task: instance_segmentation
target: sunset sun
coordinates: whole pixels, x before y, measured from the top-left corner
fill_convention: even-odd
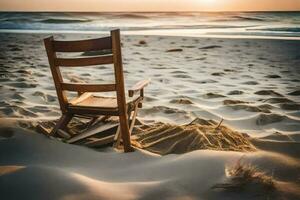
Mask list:
[[[212,4],[216,2],[216,0],[201,0],[202,2],[208,4]]]

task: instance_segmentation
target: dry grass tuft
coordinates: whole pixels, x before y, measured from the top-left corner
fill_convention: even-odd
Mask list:
[[[205,149],[223,151],[229,151],[250,152],[256,150],[249,140],[246,136],[223,125],[222,124],[223,120],[218,123],[214,121],[198,118],[189,124],[183,125],[177,125],[161,123],[156,123],[145,126],[137,126],[134,130],[134,138],[136,146],[161,155],[172,154],[179,154],[201,149]]]
[[[261,171],[256,167],[250,164],[243,162],[241,158],[236,164],[232,166],[228,166],[225,168],[225,172],[228,179],[225,183],[217,184],[212,187],[214,189],[222,189],[228,191],[233,191],[250,190],[254,190],[253,193],[260,193],[260,195],[264,195],[269,196],[274,192],[276,188],[275,181],[272,177]]]

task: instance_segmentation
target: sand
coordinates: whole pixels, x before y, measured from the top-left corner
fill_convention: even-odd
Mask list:
[[[1,133],[9,131],[13,133],[11,137],[0,140],[0,161],[1,165],[0,192],[4,199],[18,199],[22,198],[35,199],[151,199],[161,198],[166,199],[264,199],[270,198],[275,199],[285,198],[290,199],[299,198],[299,178],[300,166],[299,159],[277,153],[266,151],[260,151],[249,153],[226,151],[201,150],[179,155],[170,154],[163,157],[138,149],[134,153],[126,154],[115,151],[111,147],[100,152],[80,146],[65,144],[56,140],[50,140],[43,135],[16,128],[1,128]],[[261,178],[241,179],[245,184],[236,184],[237,190],[221,189],[220,185],[236,183],[238,177],[227,172],[240,161],[252,166],[260,166],[254,171],[258,174],[261,170],[271,179],[273,187],[269,190],[264,188],[270,184],[262,182]]]
[[[300,198],[299,180],[300,174],[300,96],[300,68],[300,41],[286,40],[200,38],[192,38],[157,36],[122,36],[125,76],[127,89],[142,78],[151,78],[151,83],[145,92],[146,97],[143,109],[139,113],[138,118],[143,124],[135,128],[134,143],[136,149],[135,153],[125,154],[111,148],[93,150],[82,146],[69,145],[25,129],[35,130],[36,123],[56,120],[60,114],[57,99],[43,45],[42,40],[48,34],[17,34],[8,33],[1,34],[0,57],[1,80],[0,113],[0,194],[7,199],[103,199],[269,199],[295,199]],[[109,83],[113,80],[113,69],[109,66],[100,66],[83,70],[73,69],[63,70],[65,79],[73,82],[84,81],[88,82]],[[67,34],[54,36],[61,39],[73,39],[95,37],[95,35]],[[236,167],[241,159],[243,164],[242,173],[227,173],[231,166]],[[223,118],[222,125],[217,125]]]

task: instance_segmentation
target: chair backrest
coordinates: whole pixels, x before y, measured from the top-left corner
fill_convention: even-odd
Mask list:
[[[76,91],[80,93],[89,92],[107,92],[116,91],[119,112],[126,113],[126,104],[124,80],[123,72],[120,37],[120,29],[112,30],[110,36],[101,38],[75,41],[58,41],[54,40],[53,36],[44,39],[44,43],[46,48],[48,59],[55,85],[60,106],[63,113],[67,112],[68,101],[67,98],[66,91]],[[115,80],[115,84],[94,84],[64,83],[59,67],[77,67],[98,65],[102,65],[105,64],[113,64],[114,68]],[[105,53],[98,56],[74,58],[58,58],[56,52],[88,52],[90,51],[102,51]]]

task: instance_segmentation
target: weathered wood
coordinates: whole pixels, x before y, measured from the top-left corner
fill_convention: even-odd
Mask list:
[[[115,127],[118,126],[118,123],[106,123],[99,127],[93,128],[92,129],[87,131],[84,133],[78,135],[68,140],[67,139],[67,143],[74,143],[86,138],[102,132],[105,131],[106,131]]]
[[[71,135],[65,131],[61,129],[58,129],[57,132],[57,134],[61,136],[63,138],[67,139],[71,138]]]
[[[69,112],[73,114],[80,113],[82,115],[105,115],[114,116],[118,116],[119,114],[118,108],[102,108],[104,107],[99,108],[95,107],[79,106],[74,106],[70,105],[68,108]]]
[[[50,137],[48,136],[50,136],[50,131],[46,130],[48,129],[43,126],[44,125],[38,124],[36,127],[37,131],[40,132],[46,136]]]
[[[112,32],[111,30],[112,42],[112,48],[114,64],[115,77],[115,81],[117,86],[117,99],[119,110],[120,130],[124,145],[124,151],[126,152],[130,152],[135,150],[131,147],[130,135],[129,132],[129,128],[127,120],[126,100],[125,93],[124,77],[123,72],[122,57],[121,48],[120,35],[120,31],[118,30],[113,30]]]
[[[103,37],[105,38],[90,39],[86,40],[72,41],[54,41],[53,44],[53,48],[55,52],[77,52],[94,51],[110,49],[112,48],[111,37]]]
[[[96,140],[85,143],[84,145],[90,147],[101,147],[101,146],[109,144],[113,142],[114,140],[114,135],[111,135],[104,137]]]
[[[75,99],[71,101],[70,102],[70,106],[84,107],[87,108],[87,107],[94,108],[98,108],[105,109],[103,108],[112,109],[116,109],[116,111],[118,107],[117,103],[116,98],[103,97],[95,96],[91,96],[84,99],[80,100],[80,96],[78,99],[79,100]]]
[[[113,147],[116,148],[118,148],[120,143],[120,126],[118,126],[114,139]]]
[[[68,83],[61,83],[61,89],[64,90],[71,91],[88,92],[107,92],[116,91],[116,84],[86,84]]]
[[[55,64],[56,66],[71,67],[76,67],[91,66],[95,65],[112,64],[113,62],[113,56],[109,55],[110,56],[99,56],[95,57],[77,58],[56,58],[55,60]]]
[[[132,117],[129,129],[130,134],[131,134],[134,126],[137,114],[138,110],[138,105],[136,105],[134,110],[133,113],[133,117]]]
[[[127,113],[129,108],[130,112],[133,107],[135,108],[135,112],[137,112],[137,107],[142,103],[144,92],[143,88],[150,82],[148,81],[139,82],[129,92],[130,96],[132,96],[138,91],[140,91],[140,96],[130,102],[126,102],[121,48],[120,34],[120,30],[113,30],[110,37],[77,41],[55,41],[52,36],[44,40],[48,58],[59,101],[62,112],[62,116],[52,131],[52,135],[58,133],[63,137],[68,137],[65,128],[73,116],[87,116],[95,119],[90,123],[93,123],[99,115],[119,116],[119,125],[116,137],[121,136],[123,141],[125,153],[135,150],[131,147],[130,133],[134,124],[134,120],[129,124]],[[74,83],[64,83],[62,77],[59,66],[66,67],[88,66],[95,65],[108,64],[113,63],[115,75],[115,84],[96,84]],[[105,56],[99,56],[80,58],[56,58],[56,52],[78,52],[101,51],[103,50]],[[67,140],[68,143],[73,143],[118,125],[105,124],[100,129],[91,129],[84,133]],[[117,92],[116,98],[112,99],[107,99],[103,97],[98,97],[94,96],[89,92],[110,92],[115,91]],[[69,101],[67,100],[66,91],[74,91],[78,93],[78,97]],[[109,137],[90,145],[102,145],[103,141],[107,142],[116,138],[114,137]],[[132,119],[135,119],[135,114]]]
[[[140,96],[144,96],[143,91],[144,87],[145,87],[150,83],[150,79],[146,79],[148,80],[144,80],[140,81],[133,86],[130,90],[128,90],[129,97],[135,96],[134,95],[135,93],[140,92]]]
[[[50,135],[52,136],[56,135],[58,130],[60,129],[64,129],[71,120],[73,116],[71,115],[73,114],[63,114],[59,120],[56,124],[55,127],[51,130]],[[63,135],[62,137],[64,137]]]
[[[87,92],[85,93],[84,93],[80,95],[79,96],[74,98],[69,101],[70,104],[74,104],[74,105],[79,103],[87,99],[88,98],[92,97],[94,95],[91,93]],[[92,117],[91,115],[89,118]]]
[[[62,113],[68,112],[67,111],[67,97],[65,92],[61,89],[61,84],[59,83],[63,82],[62,76],[60,71],[59,68],[56,67],[55,63],[56,55],[53,49],[53,44],[54,40],[53,36],[44,39],[44,42],[46,50],[49,63],[55,86],[59,102]]]
[[[119,148],[119,147],[121,140],[121,128],[119,125],[118,128],[116,132],[116,135],[115,135],[113,147],[115,148]],[[130,122],[131,114],[132,111],[131,108],[130,109],[127,105],[127,111],[128,123]]]

